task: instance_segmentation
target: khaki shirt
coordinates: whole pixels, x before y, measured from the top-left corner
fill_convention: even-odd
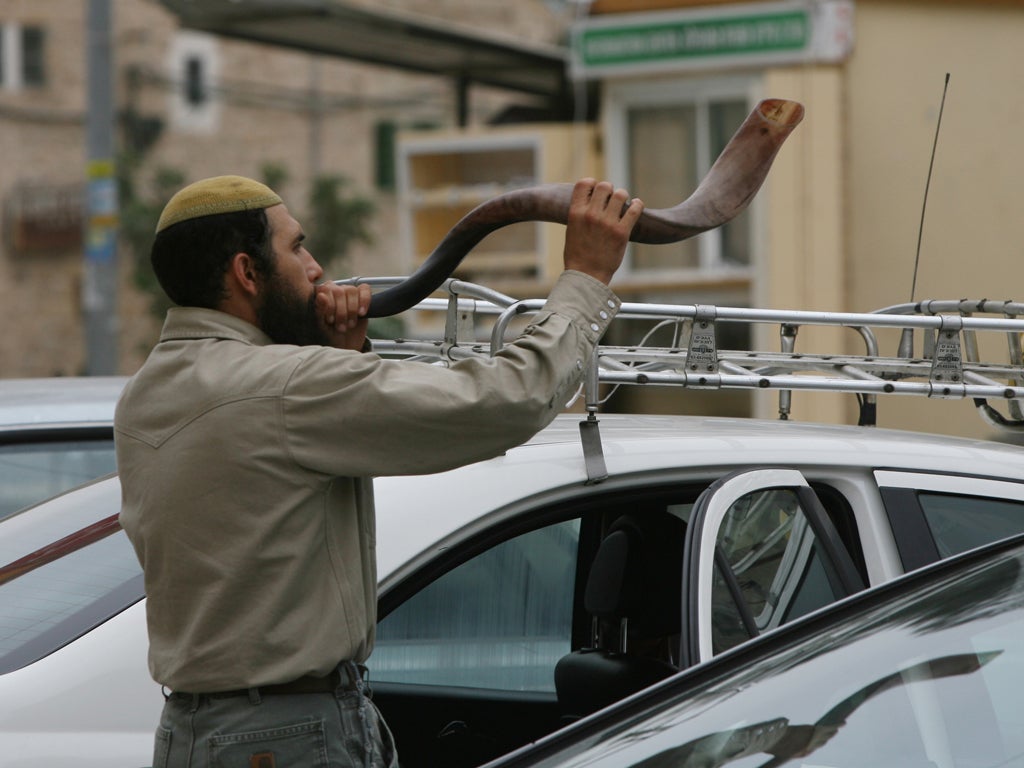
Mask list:
[[[210,692],[286,682],[308,674],[325,675],[342,660],[364,661],[372,649],[376,619],[375,525],[371,476],[432,473],[494,456],[524,441],[550,422],[572,395],[594,347],[619,306],[609,288],[580,272],[566,272],[559,278],[545,306],[521,337],[493,358],[464,360],[445,367],[385,360],[376,355],[316,346],[276,345],[256,327],[232,315],[200,308],[175,308],[169,312],[158,344],[124,391],[115,414],[116,449],[123,496],[120,519],[144,568],[152,676],[175,691]]]

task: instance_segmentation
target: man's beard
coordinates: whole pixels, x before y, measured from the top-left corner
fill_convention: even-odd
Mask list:
[[[308,299],[302,296],[281,280],[276,272],[267,277],[263,285],[261,305],[257,308],[257,318],[260,328],[277,344],[310,345],[328,345],[326,335],[319,322],[315,307],[315,292],[311,291]]]

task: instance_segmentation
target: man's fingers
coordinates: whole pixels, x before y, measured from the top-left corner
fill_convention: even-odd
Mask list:
[[[610,195],[608,207],[609,215],[614,217],[614,221],[622,218],[629,199],[629,193],[623,188],[618,188]]]
[[[372,296],[372,290],[369,284],[361,284],[356,286],[340,285],[329,282],[316,286],[317,309],[323,322],[339,332],[355,328],[368,314]]]
[[[351,329],[355,327],[359,320],[360,314],[360,298],[358,290],[346,290],[343,295],[343,299],[346,310],[346,315],[345,319],[348,328]]]
[[[359,316],[364,317],[368,314],[372,296],[372,290],[370,285],[365,283],[358,286],[359,296]]]
[[[612,185],[606,181],[601,181],[595,186],[592,198],[595,207],[598,211],[603,212],[607,210],[614,196],[615,191]]]
[[[578,182],[574,188],[574,192],[572,204],[578,204],[582,209],[589,210],[594,214],[616,221],[625,216],[631,202],[628,191],[623,188],[616,188],[608,181],[595,182],[591,179],[583,179]]]
[[[633,198],[624,211],[622,217],[623,222],[627,224],[631,230],[643,212],[644,204],[639,198]]]
[[[574,186],[570,202],[570,208],[584,207],[592,198],[595,186],[597,183],[595,179],[587,177],[579,180]]]
[[[315,287],[315,300],[318,314],[323,322],[329,326],[333,326],[335,322],[336,310],[336,304],[333,296],[328,284],[320,284]]]
[[[368,313],[372,295],[372,290],[369,284],[360,284],[355,286],[342,286],[342,291],[340,305],[344,307],[344,318],[339,318],[339,328],[346,327],[353,330],[365,317]]]

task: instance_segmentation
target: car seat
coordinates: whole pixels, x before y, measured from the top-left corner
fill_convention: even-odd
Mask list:
[[[685,523],[667,512],[654,515],[619,517],[602,540],[591,566],[584,593],[584,608],[592,616],[593,629],[592,647],[581,648],[561,658],[554,670],[556,692],[563,715],[572,719],[584,716],[679,671],[669,654],[661,652],[680,633],[682,560]]]

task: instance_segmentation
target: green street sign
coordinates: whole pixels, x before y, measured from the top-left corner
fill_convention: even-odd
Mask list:
[[[715,12],[708,9],[662,13],[655,12],[591,18],[573,28],[572,63],[577,73],[589,75],[639,71],[667,71],[730,64],[752,65],[807,60],[840,60],[849,54],[852,42],[852,3],[848,0],[825,0],[814,7],[806,0],[760,5],[753,4],[725,6]]]
[[[785,13],[643,24],[615,28],[595,28],[584,30],[579,41],[582,63],[587,66],[645,62],[692,57],[803,50],[810,40],[810,22],[805,11],[798,10]]]

